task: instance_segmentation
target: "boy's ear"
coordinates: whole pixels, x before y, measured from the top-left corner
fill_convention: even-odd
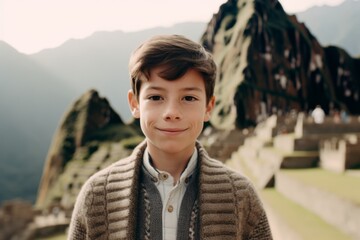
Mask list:
[[[128,101],[132,116],[137,119],[140,118],[139,104],[137,98],[132,90],[129,90],[128,93]]]
[[[204,123],[205,122],[209,121],[211,117],[211,113],[215,105],[215,96],[212,96],[208,104],[207,103],[206,111],[204,119]]]

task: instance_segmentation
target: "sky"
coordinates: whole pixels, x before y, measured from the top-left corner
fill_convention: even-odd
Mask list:
[[[47,48],[53,48],[59,46],[69,39],[78,39],[85,38],[97,31],[114,31],[118,30],[127,31],[137,31],[149,28],[161,26],[170,26],[176,23],[192,21],[208,22],[212,16],[226,0],[100,0],[0,0],[0,40],[5,41],[20,52],[27,54],[32,54]],[[313,6],[329,5],[334,6],[346,1],[344,0],[279,0],[286,12],[291,13],[301,12]]]

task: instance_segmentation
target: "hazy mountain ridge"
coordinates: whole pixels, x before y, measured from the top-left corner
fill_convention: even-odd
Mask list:
[[[28,200],[34,200],[36,195],[37,186],[48,147],[53,133],[63,112],[71,101],[71,88],[65,85],[58,79],[52,76],[48,71],[41,67],[27,56],[20,53],[4,42],[0,42],[0,77],[1,81],[0,98],[0,107],[1,115],[0,134],[2,137],[0,140],[0,188],[2,192],[0,196],[0,201],[17,197],[22,197]]]
[[[335,45],[344,48],[351,56],[360,56],[360,45],[358,44],[360,37],[360,28],[357,26],[360,22],[360,1],[356,0],[345,0],[342,4],[335,6],[328,6],[314,7],[302,12],[296,13],[296,15],[300,21],[305,23],[310,30],[322,45]]]
[[[141,42],[155,34],[183,34],[196,41],[200,39],[206,24],[197,22],[175,24],[173,27],[148,29],[143,31],[126,33],[121,31],[105,32],[98,32],[85,39],[70,40],[57,48],[44,50],[34,55],[27,55],[20,53],[5,42],[0,41],[0,108],[1,114],[0,135],[4,137],[0,141],[0,201],[20,197],[31,201],[35,200],[38,185],[52,137],[64,113],[72,101],[90,89],[96,88],[110,100],[116,110],[126,122],[130,117],[126,95],[130,86],[127,69],[130,52]]]
[[[114,107],[125,120],[130,118],[130,114],[127,103],[127,92],[130,88],[130,84],[128,74],[128,62],[131,52],[142,42],[148,38],[156,34],[182,34],[198,42],[205,29],[205,23],[197,22],[187,23],[177,24],[172,27],[167,28],[159,27],[137,32],[125,32],[121,31],[105,32],[97,32],[85,39],[81,40],[69,40],[61,46],[55,49],[49,49],[30,56],[30,57],[60,78],[75,87],[79,95],[91,88],[97,89],[109,99],[113,103]]]

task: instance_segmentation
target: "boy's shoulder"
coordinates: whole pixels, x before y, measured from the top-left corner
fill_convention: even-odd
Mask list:
[[[203,158],[203,163],[201,169],[201,173],[200,174],[209,179],[213,180],[217,180],[221,181],[220,178],[224,178],[229,179],[232,183],[232,184],[238,188],[249,188],[247,187],[253,188],[253,185],[249,178],[244,175],[241,173],[231,168],[219,160],[213,158],[208,155],[206,151],[205,151],[201,154]]]
[[[225,165],[224,163],[212,158],[207,158],[202,164],[200,171],[200,179],[201,191],[209,193],[218,193],[218,196],[225,197],[229,196],[227,194],[233,195],[237,195],[237,201],[245,199],[250,204],[256,206],[261,204],[258,195],[258,191],[252,182],[246,176],[239,172]],[[204,198],[208,197],[213,198],[206,193],[203,197]]]

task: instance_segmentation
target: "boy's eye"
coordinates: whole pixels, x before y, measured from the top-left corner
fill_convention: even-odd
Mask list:
[[[195,97],[191,96],[185,96],[184,99],[186,101],[193,101],[197,100]]]
[[[161,96],[160,96],[154,95],[156,96],[151,96],[150,95],[149,100],[158,101],[162,99]]]

